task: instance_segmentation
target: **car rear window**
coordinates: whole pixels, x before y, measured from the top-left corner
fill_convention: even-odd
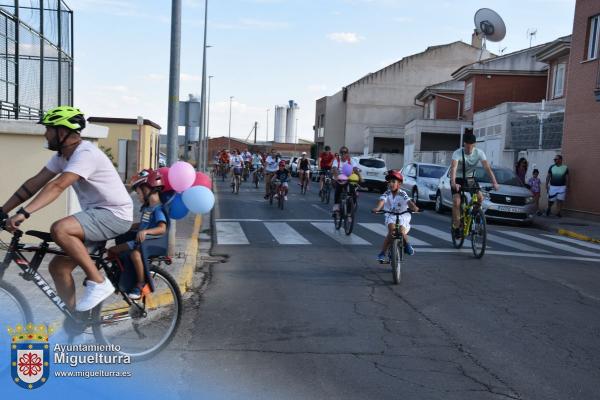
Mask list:
[[[359,164],[368,168],[385,168],[385,162],[381,160],[373,159],[359,159]]]
[[[419,175],[420,177],[429,178],[440,178],[444,173],[446,169],[446,167],[440,166],[420,165],[419,168]]]

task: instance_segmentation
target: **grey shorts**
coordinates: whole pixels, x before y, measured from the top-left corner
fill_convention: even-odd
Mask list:
[[[90,251],[105,244],[105,242],[129,231],[132,225],[132,221],[123,220],[117,217],[109,210],[101,208],[94,208],[79,212],[73,215],[78,221],[82,227],[84,234],[84,243]]]

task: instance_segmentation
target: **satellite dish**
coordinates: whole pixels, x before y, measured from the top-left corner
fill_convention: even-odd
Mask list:
[[[500,16],[493,10],[486,8],[482,8],[477,11],[474,17],[475,27],[475,31],[478,36],[483,36],[484,40],[494,42],[499,42],[505,37],[506,29],[504,22]]]

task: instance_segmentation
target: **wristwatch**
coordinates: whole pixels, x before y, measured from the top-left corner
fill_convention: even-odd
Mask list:
[[[18,214],[22,214],[27,220],[30,216],[30,213],[26,211],[22,206],[16,213]]]

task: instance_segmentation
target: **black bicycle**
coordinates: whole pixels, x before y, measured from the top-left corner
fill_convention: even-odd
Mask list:
[[[400,222],[400,216],[407,213],[412,213],[412,210],[406,210],[402,212],[384,211],[375,212],[375,214],[388,214],[396,216],[393,234],[392,236],[393,240],[388,250],[388,259],[392,267],[393,278],[394,284],[399,284],[401,280],[401,268],[403,260],[404,248],[404,242]]]
[[[106,248],[101,248],[89,254],[99,270],[104,270],[107,277],[116,289],[113,294],[90,311],[84,312],[71,311],[60,297],[38,271],[44,257],[48,254],[67,256],[63,251],[50,245],[53,241],[49,233],[30,230],[24,233],[16,229],[9,244],[0,240],[0,250],[7,251],[0,266],[0,313],[3,323],[19,324],[23,326],[33,321],[31,309],[24,295],[14,286],[3,280],[5,273],[12,261],[23,271],[19,274],[25,281],[32,281],[44,294],[65,316],[64,329],[71,339],[76,336],[91,330],[98,343],[119,346],[122,354],[130,356],[132,360],[141,360],[151,358],[167,346],[175,335],[181,321],[183,308],[181,295],[177,281],[161,266],[171,264],[171,259],[165,256],[149,258],[149,269],[151,282],[144,288],[142,297],[138,300],[132,300],[119,286],[122,270],[118,262],[106,258]],[[30,245],[19,243],[24,234],[43,240],[39,245]],[[6,218],[0,221],[0,231],[4,229]],[[34,253],[30,260],[25,257],[24,253]]]
[[[340,194],[340,207],[339,212],[335,212],[333,215],[335,227],[338,231],[343,225],[346,236],[352,233],[355,222],[356,209],[358,205],[357,194],[357,184],[349,183],[344,185],[343,189]]]
[[[330,171],[328,171],[322,176],[323,180],[323,188],[321,189],[319,193],[321,201],[322,202],[329,205],[331,192],[332,184],[332,180]]]

